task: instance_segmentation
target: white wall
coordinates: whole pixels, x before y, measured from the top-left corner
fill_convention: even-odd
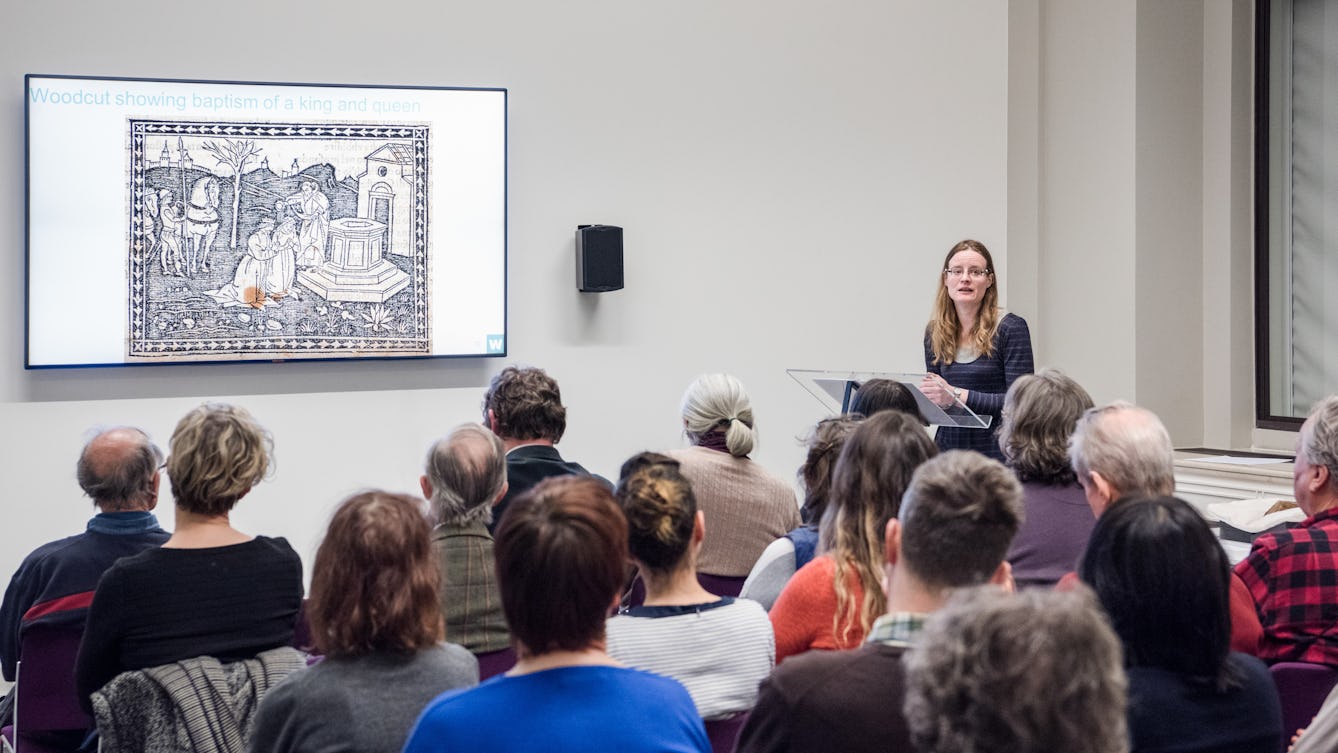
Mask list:
[[[1037,364],[1061,367],[1087,387],[1098,404],[1122,398],[1143,404],[1161,414],[1178,446],[1246,447],[1254,443],[1286,446],[1290,440],[1253,433],[1252,292],[1252,3],[1142,0],[1014,0],[1010,1],[1009,198],[1010,265],[1035,269]]]
[[[0,331],[0,470],[7,487],[0,505],[0,578],[34,545],[80,528],[88,511],[71,475],[84,430],[99,423],[137,423],[165,442],[178,416],[203,399],[226,399],[246,404],[276,435],[278,470],[238,506],[237,519],[245,530],[287,536],[309,557],[333,502],[361,486],[412,490],[426,443],[458,422],[477,420],[480,392],[500,361],[228,365],[27,372],[23,370],[23,138],[21,76],[25,72],[268,81],[509,87],[510,361],[545,366],[561,381],[571,420],[563,453],[608,475],[634,450],[678,444],[677,399],[696,373],[724,369],[740,376],[753,394],[763,439],[756,458],[789,477],[802,456],[795,440],[823,412],[784,372],[786,367],[912,370],[921,367],[921,336],[942,252],[963,236],[980,238],[995,251],[1008,307],[1035,322],[1034,293],[1011,302],[1008,242],[1008,5],[991,0],[809,3],[792,0],[647,4],[618,1],[289,4],[242,0],[221,6],[128,0],[111,4],[54,0],[8,7],[1,37],[0,150],[12,179],[0,184],[0,278],[10,281],[0,314],[15,324]],[[625,227],[627,290],[598,296],[578,294],[573,284],[572,231],[590,221]],[[1091,298],[1077,290],[1045,299],[1059,330],[1063,306]],[[361,55],[367,38],[390,41],[391,54]],[[1116,174],[1133,147],[1100,158]],[[1070,148],[1083,153],[1088,136],[1074,128]],[[1133,235],[1114,226],[1111,253]],[[1114,261],[1115,275],[1132,275],[1128,261]],[[1105,273],[1077,257],[1070,268]],[[1074,212],[1086,204],[1100,196],[1074,196]],[[1041,362],[1054,336],[1040,336]],[[1071,54],[1096,55],[1077,40]],[[1112,388],[1132,378],[1114,374]]]

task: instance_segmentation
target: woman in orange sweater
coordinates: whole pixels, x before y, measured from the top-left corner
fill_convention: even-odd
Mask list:
[[[820,522],[819,549],[822,554],[797,572],[782,591],[770,613],[776,636],[776,661],[812,649],[843,649],[855,647],[865,638],[875,618],[886,612],[886,602],[880,579],[884,534],[888,521],[898,514],[901,499],[916,467],[937,453],[936,445],[918,421],[900,412],[886,411],[864,421],[849,438],[837,462],[828,509]]]

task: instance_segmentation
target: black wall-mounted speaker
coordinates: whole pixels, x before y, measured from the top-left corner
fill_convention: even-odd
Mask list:
[[[575,238],[577,288],[582,292],[608,292],[624,288],[623,232],[621,227],[594,224],[577,226]]]

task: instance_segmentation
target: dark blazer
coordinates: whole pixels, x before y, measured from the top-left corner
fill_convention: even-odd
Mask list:
[[[511,502],[546,478],[567,475],[578,475],[593,476],[610,485],[608,481],[590,472],[580,465],[563,459],[556,448],[548,445],[524,445],[511,450],[506,457],[507,480],[509,484],[507,494],[493,507],[493,518],[488,527],[490,532],[494,532],[507,507]]]

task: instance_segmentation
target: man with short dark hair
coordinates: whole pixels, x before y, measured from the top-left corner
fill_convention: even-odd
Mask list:
[[[99,579],[116,560],[162,544],[169,538],[151,512],[157,504],[162,453],[139,428],[120,427],[99,432],[84,447],[75,470],[78,483],[99,510],[83,533],[46,544],[28,555],[14,574],[0,606],[0,666],[5,680],[14,681],[22,633],[34,624],[82,626]],[[0,717],[7,716],[12,695],[0,703]]]
[[[580,465],[564,460],[555,446],[563,436],[566,426],[566,410],[562,403],[559,387],[553,378],[540,368],[508,366],[494,377],[484,398],[485,424],[502,440],[506,453],[506,476],[509,487],[507,492],[493,508],[493,518],[488,529],[494,532],[508,505],[515,499],[546,478],[565,475],[593,475]]]
[[[1011,587],[1011,570],[1004,557],[1022,519],[1022,490],[1014,475],[998,462],[972,451],[950,451],[926,461],[915,471],[897,517],[889,521],[885,532],[884,565],[888,613],[876,621],[864,646],[848,651],[813,651],[785,660],[760,687],[758,701],[740,736],[737,749],[741,753],[780,752],[900,753],[913,751],[902,707],[904,680],[901,657],[917,637],[927,615],[939,609],[956,589],[988,582]]]

